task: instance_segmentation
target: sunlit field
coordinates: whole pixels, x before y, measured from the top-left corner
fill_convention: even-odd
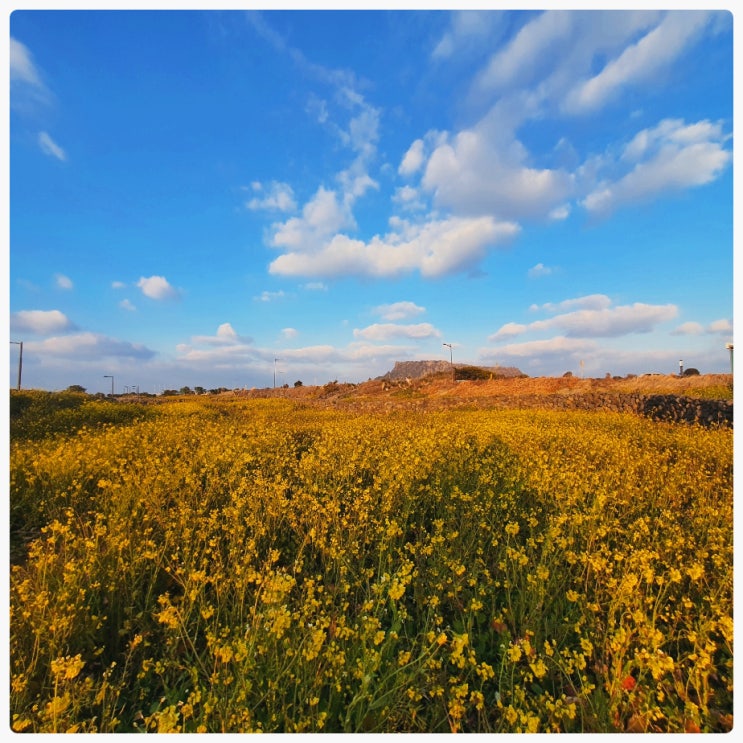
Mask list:
[[[16,428],[10,444],[10,724],[16,732],[74,732],[723,732],[733,725],[733,430],[654,422],[631,414],[529,410],[335,410],[297,399],[220,400],[206,396],[145,405],[97,402]]]

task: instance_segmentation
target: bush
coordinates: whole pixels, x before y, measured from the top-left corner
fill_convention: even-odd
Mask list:
[[[10,404],[10,435],[12,440],[36,440],[55,434],[73,434],[83,427],[97,427],[107,423],[126,424],[154,413],[152,409],[142,405],[130,403],[121,403],[76,392],[49,392],[37,390],[11,391]]]
[[[493,374],[491,371],[475,366],[464,366],[455,368],[455,379],[460,380],[484,380],[492,378]]]
[[[695,368],[689,368],[685,370],[684,369],[683,376],[695,376],[700,374],[699,370]]]

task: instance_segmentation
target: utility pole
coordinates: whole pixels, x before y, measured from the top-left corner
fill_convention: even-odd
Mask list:
[[[441,345],[449,347],[450,351],[450,363],[452,371],[452,381],[455,381],[455,371],[453,365],[453,359],[452,344],[448,343],[444,343]]]
[[[279,359],[278,358],[274,358],[274,364],[273,383],[273,387],[275,390],[276,384],[276,364]]]
[[[10,341],[11,344],[19,345],[19,360],[18,369],[17,386],[17,390],[21,391],[22,371],[23,345],[23,342]]]
[[[730,372],[732,376],[733,372],[733,358],[734,344],[732,343],[727,343],[726,345],[726,349],[728,349],[730,353],[730,364],[731,370]]]
[[[110,378],[111,380],[111,396],[113,399],[114,395],[114,376],[112,375],[103,375],[104,378]]]

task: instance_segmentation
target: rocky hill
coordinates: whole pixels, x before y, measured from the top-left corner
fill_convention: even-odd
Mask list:
[[[410,379],[417,379],[438,373],[451,371],[451,364],[444,360],[423,360],[419,361],[396,361],[393,369],[378,379],[392,381]],[[494,378],[508,378],[525,376],[520,370],[514,367],[475,367],[463,364],[455,364],[455,369],[481,369],[492,374]]]

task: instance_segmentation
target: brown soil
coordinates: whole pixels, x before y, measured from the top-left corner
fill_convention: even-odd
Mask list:
[[[309,386],[245,390],[223,393],[223,397],[254,398],[278,397],[290,399],[331,403],[348,402],[370,403],[376,401],[426,400],[433,405],[438,399],[441,403],[489,398],[529,396],[568,395],[596,393],[637,393],[651,395],[661,394],[694,397],[712,397],[732,400],[733,377],[729,374],[698,375],[687,377],[668,375],[648,375],[619,379],[564,377],[531,377],[470,381],[453,381],[448,374],[438,374],[412,381],[389,382],[374,380],[358,384],[330,383],[323,386]]]

